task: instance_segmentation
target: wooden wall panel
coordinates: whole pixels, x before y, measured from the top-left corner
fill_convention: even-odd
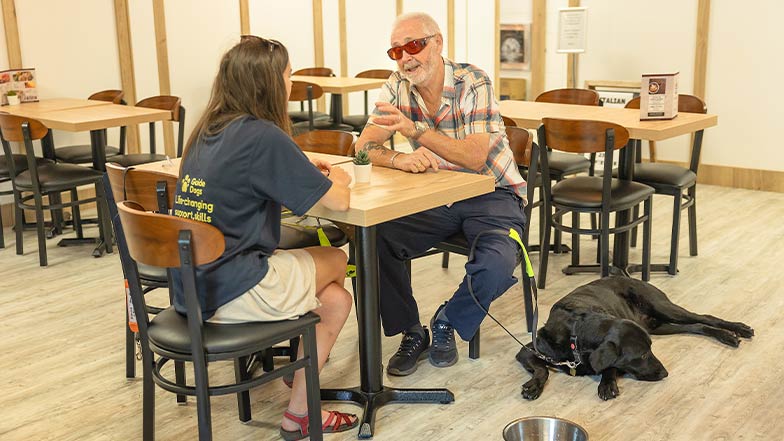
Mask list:
[[[323,4],[322,0],[312,0],[313,20],[314,55],[314,67],[323,67],[325,62],[324,59],[324,43],[323,20]],[[317,110],[324,113],[326,106],[326,102],[324,97],[317,100]]]
[[[570,53],[567,56],[567,87],[574,88],[578,87],[577,84],[577,74],[579,55],[580,54]],[[568,5],[570,7],[580,7],[580,0],[569,0]]]

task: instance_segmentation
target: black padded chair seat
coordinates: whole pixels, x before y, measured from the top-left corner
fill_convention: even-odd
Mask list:
[[[90,145],[73,145],[75,146],[70,146],[58,148],[55,151],[55,155],[57,159],[64,162],[81,164],[86,163],[92,163],[92,149]],[[119,149],[115,147],[107,146],[105,149],[107,159],[108,158],[119,154]]]
[[[312,227],[308,227],[286,224],[281,224],[281,237],[278,249],[292,249],[316,246],[320,245],[316,229]],[[324,225],[323,229],[332,246],[338,247],[347,243],[348,239],[344,233],[334,225]]]
[[[309,111],[290,111],[288,112],[290,119],[294,122],[305,122],[309,121]],[[329,119],[329,115],[327,113],[314,111],[313,116],[314,120]]]
[[[139,263],[137,265],[138,271],[140,278],[145,281],[149,281],[161,283],[168,283],[166,268],[151,266]]]
[[[211,355],[252,352],[256,347],[260,350],[271,346],[281,341],[280,335],[290,333],[294,336],[306,326],[320,322],[320,318],[317,314],[310,312],[295,320],[287,320],[275,322],[256,322],[236,324],[214,324],[204,321],[203,332],[203,341],[206,354]],[[190,341],[187,318],[175,311],[173,307],[169,307],[154,317],[150,322],[148,330],[149,342],[157,353],[157,348],[164,351],[186,355],[191,353]]]
[[[643,182],[656,188],[657,184],[668,186],[680,187],[681,188],[689,186],[695,183],[697,179],[696,174],[690,170],[686,168],[671,164],[651,163],[641,163],[635,165],[634,172],[634,181]]]
[[[548,151],[548,164],[550,169],[551,175],[556,174],[562,176],[578,173],[583,171],[587,172],[590,166],[590,160],[582,155],[552,151]]]
[[[369,120],[369,116],[365,115],[349,115],[343,117],[343,123],[347,124],[353,127],[355,131],[361,132],[364,128]]]
[[[17,173],[27,170],[27,163],[26,156],[21,154],[14,154],[13,157],[14,166]],[[7,161],[5,157],[0,157],[0,176],[10,176],[10,171]],[[47,163],[51,164],[53,161],[43,158],[36,158],[36,162],[38,165],[47,164]]]
[[[558,205],[579,208],[600,208],[602,203],[602,177],[578,176],[555,183],[551,190],[553,202]],[[654,189],[647,185],[632,181],[626,181],[614,179],[611,186],[610,210],[614,211],[632,207],[654,193]]]
[[[102,173],[98,171],[85,167],[71,164],[62,164],[46,163],[41,165],[37,169],[41,191],[45,193],[59,190],[65,188],[69,189],[76,186],[93,184],[102,178]],[[32,181],[29,169],[17,175],[16,184],[19,187],[25,189],[32,189]]]
[[[125,167],[129,167],[142,164],[153,162],[161,161],[166,159],[166,155],[161,154],[141,153],[136,154],[131,154],[112,156],[111,161],[119,164]]]

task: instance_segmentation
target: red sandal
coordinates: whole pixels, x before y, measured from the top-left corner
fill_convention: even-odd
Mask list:
[[[352,429],[358,425],[359,421],[356,415],[334,411],[330,411],[326,420],[322,425],[322,433],[334,433],[341,432]],[[299,429],[290,431],[280,428],[280,435],[287,441],[294,441],[303,439],[309,437],[308,428],[308,416],[298,416],[293,414],[288,411],[284,411],[284,418],[296,423],[300,426]]]

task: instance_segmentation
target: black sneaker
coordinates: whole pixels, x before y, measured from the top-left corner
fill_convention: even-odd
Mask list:
[[[403,334],[402,340],[398,350],[390,359],[387,368],[387,373],[396,376],[405,376],[414,373],[417,369],[417,363],[426,356],[430,345],[430,338],[428,329],[424,326],[424,337],[417,332]]]
[[[430,324],[433,334],[433,341],[429,356],[430,363],[437,367],[448,367],[454,365],[458,359],[458,355],[453,328],[448,321],[440,320],[435,320],[439,313],[447,304],[446,302],[438,308],[431,320]]]

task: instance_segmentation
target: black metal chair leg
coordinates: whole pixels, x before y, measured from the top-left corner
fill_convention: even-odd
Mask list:
[[[696,184],[688,189],[688,194],[691,199],[691,204],[688,209],[689,234],[690,256],[698,256],[697,228],[696,219],[697,215],[696,208]]]
[[[126,360],[126,378],[131,379],[135,377],[136,366],[135,359],[135,335],[128,326],[125,326],[126,340],[126,346],[125,350]],[[128,317],[127,308],[126,309],[126,322]]]
[[[152,378],[153,360],[153,354],[149,349],[143,350],[143,381],[143,441],[153,441],[155,430],[155,386]]]
[[[637,226],[636,226],[631,229],[630,234],[630,247],[636,247],[637,245]],[[634,205],[632,219],[637,219],[639,216],[639,205],[636,205],[635,207]]]
[[[248,390],[244,390],[237,393],[238,411],[240,421],[245,423],[251,420],[250,394]],[[235,375],[235,379],[237,383],[249,380],[251,377],[247,369],[247,364],[250,356],[244,356],[234,360]]]
[[[321,402],[318,369],[318,357],[317,352],[315,327],[308,327],[303,335],[303,355],[309,362],[305,368],[305,375],[308,407],[310,440],[315,441],[323,441],[323,436],[321,427],[322,423],[321,418]]]
[[[469,359],[478,359],[480,356],[480,330],[479,328],[469,342]]]
[[[81,218],[79,204],[75,204],[71,207],[72,215],[72,222],[73,228],[76,233],[77,238],[81,239],[84,238]],[[72,189],[70,193],[71,193],[71,201],[74,202],[78,200],[78,189]]]
[[[185,368],[183,361],[174,361],[175,371],[175,380],[178,385],[183,387],[186,385]],[[176,398],[176,402],[181,405],[187,404],[187,396],[182,394],[177,394]]]
[[[299,337],[295,337],[295,338],[290,339],[289,343],[290,347],[290,351],[289,356],[290,361],[293,362],[297,360],[298,347],[300,342],[300,338]]]
[[[444,251],[442,255],[442,268],[448,268],[449,264],[449,252]]]
[[[682,195],[679,190],[673,199],[673,222],[672,227],[670,253],[668,271],[669,275],[677,275],[677,269],[679,244],[681,217],[681,211]]]
[[[646,282],[650,280],[651,262],[651,240],[652,218],[652,196],[645,201],[644,208],[646,219],[643,225],[643,237],[642,280]]]
[[[547,211],[545,222],[544,235],[540,247],[540,267],[537,279],[537,284],[539,289],[545,289],[547,272],[548,259],[550,250],[549,249],[550,231],[551,227],[550,222],[549,210],[545,210]]]
[[[46,250],[46,240],[44,226],[43,209],[42,205],[43,205],[42,197],[40,193],[36,193],[34,196],[36,210],[36,223],[39,257],[39,262],[40,266],[44,267],[48,265],[48,262]]]
[[[571,234],[572,246],[572,252],[571,261],[573,266],[578,266],[580,257],[580,247],[579,240],[580,242],[579,234],[575,232],[580,228],[580,213],[575,210],[572,214],[572,226],[574,233]]]

